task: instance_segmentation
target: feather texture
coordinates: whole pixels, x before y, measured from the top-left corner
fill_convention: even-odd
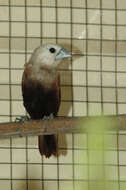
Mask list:
[[[24,106],[31,117],[33,119],[41,119],[45,116],[49,116],[52,114],[56,117],[60,104],[60,77],[57,71],[57,68],[63,59],[71,57],[71,55],[67,50],[56,44],[45,44],[35,49],[29,60],[29,62],[25,64],[25,67],[22,80],[22,91]],[[54,135],[45,135],[43,136],[39,136],[39,150],[41,154],[41,155],[45,155],[46,157],[50,157],[53,153],[53,155],[58,155],[56,139]]]
[[[24,106],[31,117],[33,119],[41,119],[45,116],[50,116],[48,115],[52,114],[56,117],[60,104],[60,77],[57,71],[52,70],[47,68],[42,68],[37,71],[35,70],[34,69],[31,63],[26,63],[25,68],[23,75],[22,82],[22,91]],[[57,144],[56,139],[54,135],[47,135],[43,136],[39,136],[39,150],[41,154],[41,155],[45,155],[46,157],[50,157],[53,153],[53,155],[57,155]],[[38,77],[38,75],[42,76],[43,77]]]

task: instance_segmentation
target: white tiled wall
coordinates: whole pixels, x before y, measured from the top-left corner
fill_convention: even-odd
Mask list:
[[[61,85],[62,103],[59,111],[59,115],[78,116],[108,114],[126,114],[126,63],[126,1],[124,0],[0,0],[0,96],[0,122],[5,122],[13,120],[18,116],[26,114],[22,102],[21,87],[20,87],[24,64],[28,59],[33,50],[42,43],[59,43],[77,55],[73,57],[69,64],[64,64],[61,71]],[[59,145],[61,154],[58,159],[52,157],[49,159],[41,158],[37,146],[37,137],[33,137],[12,139],[0,140],[0,188],[10,190],[28,190],[39,189],[47,190],[51,188],[56,190],[71,189],[75,188],[88,190],[93,188],[96,182],[95,167],[102,162],[103,157],[102,153],[95,150],[89,150],[88,140],[86,134],[66,135],[59,135]],[[107,190],[124,190],[126,185],[126,136],[121,134],[118,136],[108,134],[109,141],[106,152],[104,156],[105,168],[105,174],[108,178],[105,188]],[[93,157],[97,154],[97,159]],[[65,70],[70,67],[69,71]],[[100,172],[100,166],[98,171]]]

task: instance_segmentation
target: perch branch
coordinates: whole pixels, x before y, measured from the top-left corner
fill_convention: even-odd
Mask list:
[[[75,133],[86,132],[86,122],[92,119],[98,119],[98,121],[103,118],[99,116],[95,117],[58,117],[54,119],[50,120],[31,120],[23,122],[16,122],[0,123],[0,138],[6,138],[24,136],[33,136],[45,134],[49,134],[68,133]],[[121,115],[117,116],[106,116],[110,118],[110,123],[114,121],[115,122],[115,126],[112,126],[111,130],[119,131],[120,130],[126,130],[126,115]]]

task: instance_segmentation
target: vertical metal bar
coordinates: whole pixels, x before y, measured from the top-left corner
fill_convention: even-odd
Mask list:
[[[42,7],[43,0],[40,0],[40,44],[44,43],[43,42],[43,27],[42,29],[43,25],[43,21],[42,17],[43,15],[43,11],[42,13],[43,9],[42,10],[43,5]],[[42,190],[44,190],[44,179],[43,181],[44,177],[44,167],[43,166],[44,160],[42,155],[41,161],[42,159],[42,164],[41,165],[42,169],[41,173],[42,172],[41,176],[42,174],[41,178],[42,177],[41,183],[42,181]],[[38,151],[39,151],[39,150],[38,149]]]
[[[88,0],[85,0],[85,4],[86,8],[85,7],[86,15],[86,21],[85,25],[86,29],[85,27],[86,33],[86,70],[85,68],[86,72],[86,103],[87,103],[86,105],[87,115],[89,115],[89,106],[88,102],[89,103],[88,88]],[[89,157],[89,148],[88,150],[89,146],[88,145],[89,139],[88,132],[87,135],[87,168],[88,166],[87,172],[88,172],[87,174],[88,180],[87,179],[88,184],[88,190],[90,190],[90,172]]]
[[[117,46],[118,40],[117,42],[118,38],[118,34],[117,31],[118,27],[117,22],[117,7],[118,9],[117,4],[117,0],[115,0],[115,87],[116,101],[116,114],[117,114],[119,113],[118,108],[118,90],[117,75],[118,75],[117,68]],[[120,190],[120,171],[119,156],[119,132],[117,132],[117,160],[118,174],[118,190]]]
[[[25,0],[25,64],[27,61],[27,0]],[[26,180],[27,178],[26,183],[26,189],[28,190],[29,189],[28,186],[28,137],[26,137]]]
[[[55,0],[55,4],[56,14],[56,43],[58,43],[58,10],[57,5],[58,7],[58,2],[57,1],[59,0]],[[59,157],[57,157],[57,190],[61,189],[60,188],[60,184],[59,173]],[[58,142],[58,138],[59,138],[57,134],[57,140]]]
[[[72,168],[73,176],[72,174],[73,184],[73,190],[75,190],[75,163],[74,165],[75,161],[74,146],[75,143],[74,142],[75,140],[73,132],[72,135]],[[70,18],[71,32],[71,36],[70,40],[71,44],[71,53],[73,50],[73,2],[74,1],[70,0],[70,11],[71,13]],[[74,107],[73,102],[74,104],[73,97],[73,71],[72,73],[73,69],[73,63],[72,65],[73,61],[73,59],[71,56],[71,91],[72,105],[72,116],[74,116]]]
[[[9,113],[10,121],[12,121],[12,96],[11,81],[11,1],[9,0],[9,96],[10,108]],[[13,183],[12,168],[12,138],[10,138],[10,175],[11,185],[10,183],[11,190],[13,190]]]

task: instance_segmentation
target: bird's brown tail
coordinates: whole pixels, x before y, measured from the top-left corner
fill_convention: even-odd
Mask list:
[[[55,135],[41,135],[43,136],[38,136],[38,141],[39,151],[41,155],[46,155],[44,156],[48,158],[52,155],[57,156],[58,154],[57,145],[57,141]]]

